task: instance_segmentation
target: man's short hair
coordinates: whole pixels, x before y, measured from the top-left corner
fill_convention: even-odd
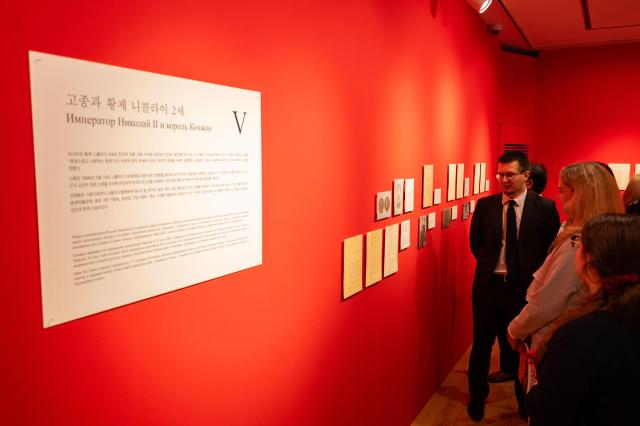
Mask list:
[[[521,151],[506,151],[498,158],[498,163],[510,163],[514,161],[517,161],[519,165],[519,171],[522,172],[530,170],[530,163],[525,153]]]
[[[546,187],[547,183],[547,172],[546,167],[540,163],[530,162],[530,174],[529,179],[532,181],[531,190],[539,194],[543,192]]]

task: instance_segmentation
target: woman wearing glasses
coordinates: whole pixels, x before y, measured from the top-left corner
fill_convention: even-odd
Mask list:
[[[567,219],[551,246],[550,251],[544,263],[534,274],[526,296],[527,303],[521,311],[511,322],[508,327],[508,337],[514,347],[521,341],[531,337],[531,348],[535,349],[552,321],[569,309],[579,304],[586,295],[586,290],[580,286],[580,281],[575,269],[576,249],[582,227],[591,218],[603,213],[623,213],[624,211],[615,180],[603,167],[594,162],[578,162],[562,168],[560,172],[559,189],[559,199]]]
[[[584,225],[581,240],[573,239],[578,248],[575,267],[577,273],[588,288],[589,296],[577,307],[559,318],[540,342],[535,358],[540,360],[538,367],[538,384],[532,388],[527,397],[527,409],[533,425],[625,425],[638,424],[637,399],[640,379],[640,263],[637,256],[640,251],[640,217],[635,215],[605,214],[591,219]]]

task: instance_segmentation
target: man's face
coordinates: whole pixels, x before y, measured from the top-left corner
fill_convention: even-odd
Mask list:
[[[504,194],[511,198],[513,198],[519,195],[525,190],[527,181],[531,172],[527,171],[521,173],[519,169],[519,164],[517,160],[509,163],[498,163],[498,182],[501,186]]]

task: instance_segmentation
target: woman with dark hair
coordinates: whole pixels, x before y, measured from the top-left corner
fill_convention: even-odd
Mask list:
[[[637,174],[632,177],[623,194],[623,203],[625,207],[626,212],[635,214],[640,215],[640,174]]]
[[[637,408],[640,394],[640,264],[638,257],[640,250],[640,216],[620,214],[604,214],[593,218],[583,226],[581,237],[572,238],[572,243],[577,250],[576,271],[591,294],[581,305],[556,320],[541,341],[534,358],[540,360],[537,367],[538,383],[532,387],[527,397],[527,410],[533,425],[630,425],[639,423],[640,415]]]
[[[547,170],[544,164],[532,162],[530,164],[530,174],[526,184],[528,189],[530,189],[535,192],[539,195],[541,195],[546,187],[548,178],[547,177]]]

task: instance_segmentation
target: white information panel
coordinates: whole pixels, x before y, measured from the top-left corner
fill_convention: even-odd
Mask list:
[[[625,163],[609,163],[609,166],[613,173],[618,187],[620,191],[625,190],[630,180],[631,164]]]
[[[254,266],[262,264],[261,125],[260,93],[256,92],[34,52],[29,52],[30,66],[43,310],[43,324],[47,327],[181,288]]]

